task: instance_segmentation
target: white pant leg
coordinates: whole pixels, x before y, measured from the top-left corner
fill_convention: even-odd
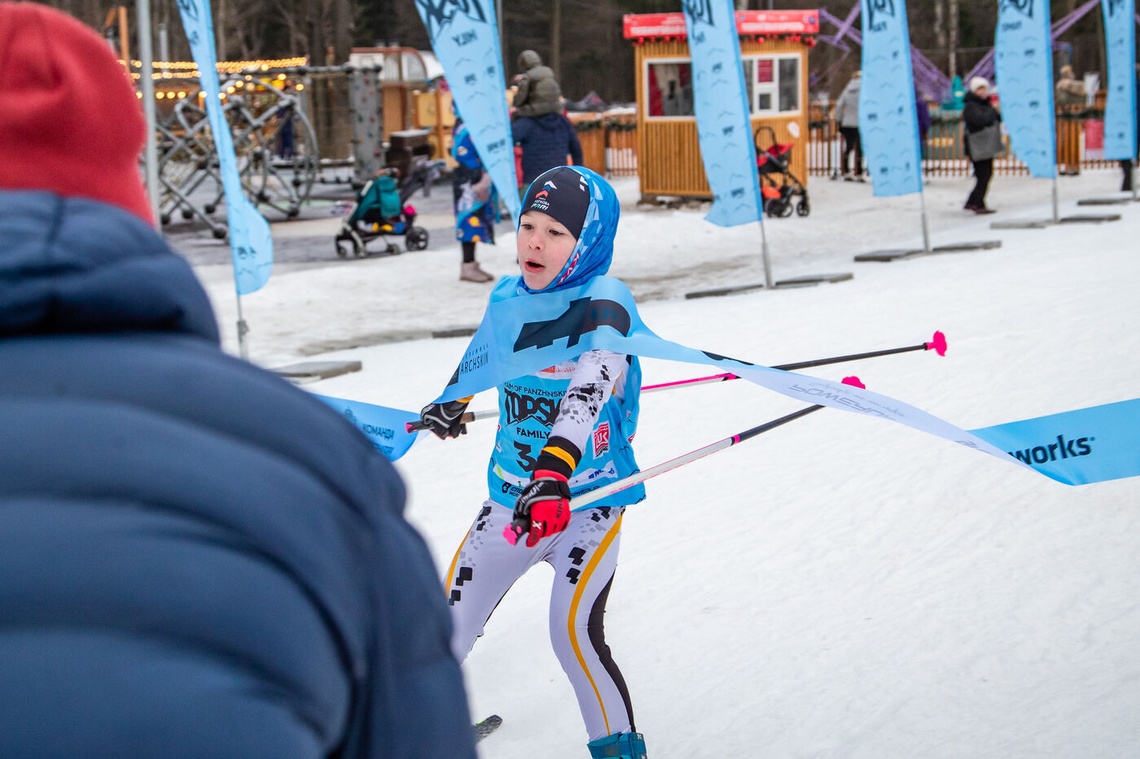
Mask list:
[[[497,605],[516,580],[543,558],[543,544],[528,550],[521,544],[513,546],[502,537],[503,530],[514,519],[512,509],[487,501],[483,505],[455,555],[446,579],[446,589],[453,625],[451,644],[453,654],[460,662],[464,661],[478,637],[483,634],[484,626]]]
[[[631,731],[633,724],[632,708],[626,684],[605,643],[603,626],[605,606],[619,555],[622,508],[595,508],[573,513],[567,530],[555,538],[547,559],[555,568],[549,616],[550,634],[554,650],[574,689],[590,741],[615,733]]]
[[[484,504],[454,558],[445,583],[453,622],[452,650],[458,661],[464,661],[500,600],[519,577],[540,561],[550,562],[555,571],[549,613],[550,634],[553,650],[573,686],[590,740],[633,729],[632,709],[626,685],[603,640],[603,612],[619,554],[622,508],[594,508],[574,513],[566,530],[532,548],[509,544],[502,536],[503,529],[512,522],[513,511],[489,501]]]

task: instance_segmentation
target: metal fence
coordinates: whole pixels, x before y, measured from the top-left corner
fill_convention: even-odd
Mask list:
[[[571,114],[583,149],[585,165],[609,177],[638,176],[637,135],[637,117],[633,114]],[[973,171],[963,148],[963,126],[960,112],[932,109],[931,126],[923,147],[923,175],[929,177],[969,177]],[[1087,147],[1086,132],[1103,123],[1103,111],[1092,109],[1059,110],[1056,117],[1057,161],[1062,171],[1111,167],[1117,166],[1119,162],[1102,159]],[[842,139],[831,108],[825,112],[818,104],[812,104],[807,139],[808,175],[813,176],[838,176],[842,152]],[[1009,151],[1007,137],[1007,152],[994,160],[994,174],[1008,176],[1028,173],[1026,166]]]
[[[637,119],[634,113],[603,114],[591,113],[574,113],[571,117],[583,149],[583,165],[607,177],[636,176],[638,172],[637,153]]]
[[[923,146],[923,175],[930,177],[967,177],[973,172],[963,146],[963,125],[960,111],[931,110],[931,126]],[[1086,148],[1086,131],[1103,123],[1103,112],[1095,109],[1058,110],[1055,123],[1057,139],[1057,164],[1063,171],[1117,166],[1119,162],[1105,160]],[[840,171],[842,140],[831,109],[825,113],[819,105],[813,105],[810,113],[808,151],[809,176],[837,176]],[[1009,150],[1007,137],[1006,152],[994,160],[994,175],[1016,175],[1029,173],[1027,167]]]

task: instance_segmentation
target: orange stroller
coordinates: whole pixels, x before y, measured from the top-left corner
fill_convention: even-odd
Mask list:
[[[755,133],[758,172],[765,211],[771,217],[786,217],[791,215],[795,198],[799,198],[794,208],[798,216],[805,217],[810,214],[810,204],[804,184],[789,169],[792,149],[795,143],[777,143],[773,127],[761,125]]]

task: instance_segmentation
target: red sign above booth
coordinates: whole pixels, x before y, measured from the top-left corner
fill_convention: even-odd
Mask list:
[[[782,10],[778,11],[739,11],[735,14],[738,34],[747,36],[758,35],[818,34],[820,29],[818,10]],[[632,14],[623,16],[623,34],[626,39],[667,38],[683,39],[687,36],[684,14],[679,12],[649,14]]]

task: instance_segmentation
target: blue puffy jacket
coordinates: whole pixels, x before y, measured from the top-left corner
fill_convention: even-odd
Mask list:
[[[0,757],[314,759],[320,757],[475,757],[460,671],[448,648],[450,626],[441,586],[425,545],[402,516],[404,492],[400,479],[364,437],[322,403],[273,375],[221,352],[212,308],[189,266],[153,230],[126,212],[104,204],[45,193],[0,191],[0,692]]]

